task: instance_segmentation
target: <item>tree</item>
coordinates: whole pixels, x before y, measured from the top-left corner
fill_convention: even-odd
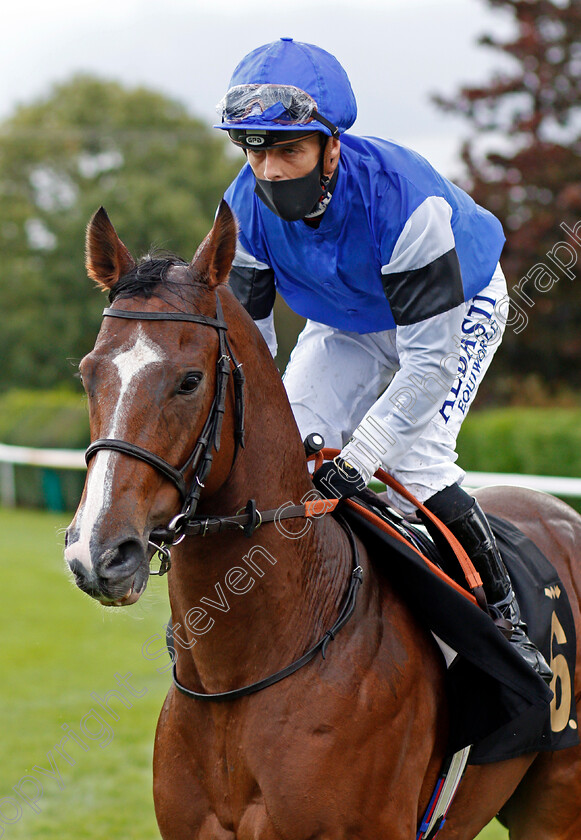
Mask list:
[[[436,97],[436,102],[446,110],[463,115],[473,126],[473,135],[463,146],[462,157],[469,175],[464,185],[478,203],[494,212],[503,223],[508,238],[502,259],[513,304],[503,345],[494,369],[508,371],[515,381],[533,372],[541,375],[553,386],[581,386],[580,350],[581,280],[578,262],[581,246],[581,2],[572,0],[486,0],[491,7],[512,15],[516,33],[507,41],[486,35],[479,42],[510,59],[511,69],[497,72],[487,84],[463,88],[452,98]]]
[[[12,386],[47,387],[72,381],[73,364],[92,347],[105,300],[92,290],[84,272],[84,230],[89,218],[100,205],[105,206],[132,253],[140,257],[154,245],[190,257],[211,226],[219,198],[241,164],[228,156],[226,140],[189,114],[182,105],[152,90],[123,88],[120,84],[82,75],[54,88],[45,99],[18,108],[0,127],[0,310],[3,315],[0,337],[0,392]]]

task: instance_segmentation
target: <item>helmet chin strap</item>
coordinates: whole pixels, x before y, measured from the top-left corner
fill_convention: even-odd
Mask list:
[[[319,219],[325,211],[331,199],[333,190],[337,181],[338,167],[335,167],[331,175],[325,175],[324,173],[332,168],[333,152],[332,154],[333,142],[333,138],[329,137],[324,147],[321,152],[320,160],[321,178],[321,185],[322,193],[316,205],[310,212],[305,215],[305,220]]]
[[[314,208],[302,218],[307,222],[320,221],[331,200],[334,188],[337,180],[338,170],[335,170],[332,176],[322,176],[321,183],[322,194]]]

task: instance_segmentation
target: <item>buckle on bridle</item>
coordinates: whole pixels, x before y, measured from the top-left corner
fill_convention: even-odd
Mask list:
[[[179,513],[170,521],[167,527],[168,531],[174,534],[171,544],[173,546],[177,545],[182,542],[186,535],[183,531],[184,526],[187,524],[187,515],[184,513]]]
[[[152,570],[150,567],[149,574],[151,575],[162,576],[166,574],[171,567],[171,558],[170,549],[166,546],[157,544],[149,540],[148,542],[150,546],[154,547],[155,551],[152,559],[157,554],[160,561],[160,566],[158,570]]]

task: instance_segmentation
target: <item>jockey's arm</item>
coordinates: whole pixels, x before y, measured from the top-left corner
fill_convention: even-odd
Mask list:
[[[359,469],[367,482],[379,466],[392,470],[437,413],[457,374],[462,323],[465,312],[462,277],[451,224],[452,209],[445,199],[431,195],[423,201],[408,218],[382,271],[382,281],[396,324],[396,344],[400,367],[388,387],[366,414],[341,454],[346,461]]]
[[[229,283],[236,296],[253,319],[266,342],[274,359],[277,352],[277,341],[274,323],[273,308],[276,295],[276,290],[273,271],[271,267],[257,259],[244,248],[239,240],[230,275]]]
[[[463,303],[451,309],[414,324],[397,326],[396,340],[401,366],[386,389],[366,414],[341,453],[343,459],[358,469],[367,483],[381,465],[388,470],[394,468],[437,413],[456,377],[460,357],[459,338],[466,308]]]

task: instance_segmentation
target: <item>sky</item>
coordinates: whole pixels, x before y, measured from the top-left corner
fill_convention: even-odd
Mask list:
[[[7,118],[18,105],[47,95],[52,85],[70,78],[75,72],[87,72],[131,86],[142,84],[161,91],[183,102],[189,110],[210,124],[216,120],[215,105],[224,94],[233,68],[249,50],[285,35],[316,44],[335,54],[347,71],[358,101],[359,115],[352,132],[388,137],[416,149],[450,177],[459,170],[458,149],[469,128],[463,121],[438,111],[430,100],[431,93],[451,94],[463,84],[483,82],[496,69],[508,66],[498,54],[477,44],[478,36],[489,32],[504,35],[512,30],[503,12],[491,12],[485,0],[293,0],[284,4],[276,0],[99,0],[88,4],[74,0],[23,0],[8,4],[3,13],[0,58],[0,120]]]

